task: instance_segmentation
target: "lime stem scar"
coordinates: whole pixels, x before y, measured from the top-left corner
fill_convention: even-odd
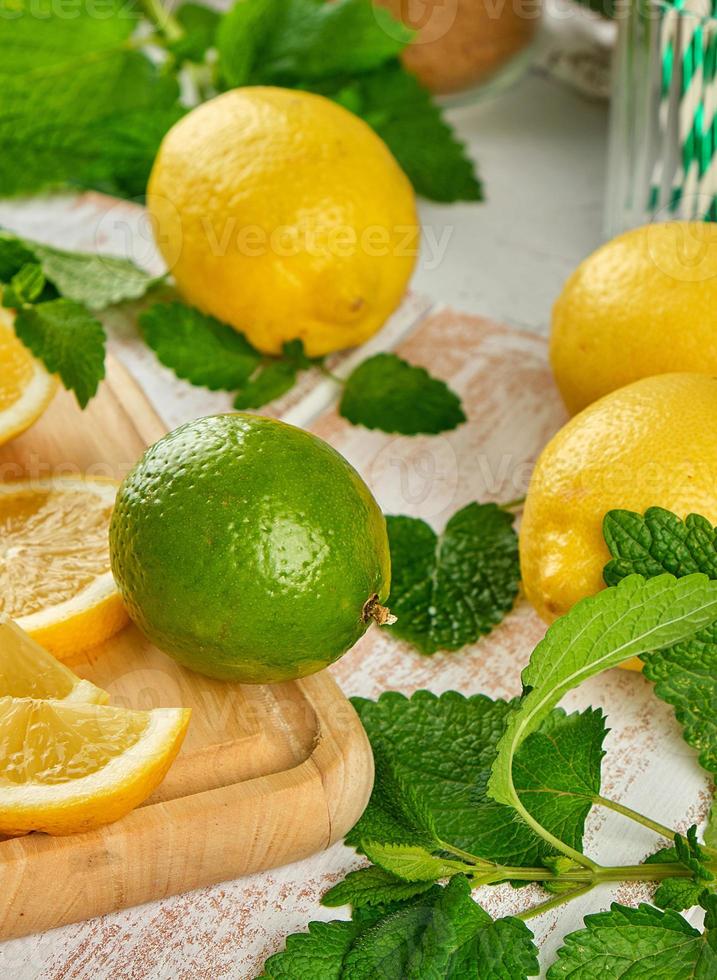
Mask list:
[[[397,621],[397,617],[391,613],[389,609],[379,603],[377,594],[373,594],[365,603],[362,610],[362,619],[364,623],[369,623],[370,620],[374,620],[379,626],[392,625]]]

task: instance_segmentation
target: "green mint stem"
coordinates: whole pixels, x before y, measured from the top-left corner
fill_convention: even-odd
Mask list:
[[[561,893],[546,901],[523,912],[516,915],[515,917],[524,921],[530,919],[561,905],[588,892],[594,887],[594,883],[589,883],[581,887],[579,887],[567,892]]]
[[[335,383],[341,386],[344,386],[346,382],[345,380],[337,375],[327,368],[324,364],[319,364],[319,369],[323,375]]]
[[[177,40],[184,35],[184,31],[181,25],[169,12],[162,4],[160,0],[141,0],[141,4],[147,17],[159,30],[166,40],[171,41]]]
[[[608,799],[598,795],[593,798],[593,803],[604,807],[622,815],[636,822],[660,835],[665,837],[671,840],[675,839],[676,831],[636,811],[613,800]]]

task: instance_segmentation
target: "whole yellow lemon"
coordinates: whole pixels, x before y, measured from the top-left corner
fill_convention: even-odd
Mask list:
[[[247,87],[230,91],[192,110],[167,133],[160,147],[148,184],[148,204],[158,245],[186,301],[242,331],[257,348],[269,354],[280,354],[283,342],[299,338],[311,357],[359,344],[376,332],[400,302],[415,264],[420,236],[413,187],[382,140],[358,117],[321,95],[270,87]]]
[[[674,371],[717,373],[717,224],[698,222],[656,223],[632,230],[605,244],[581,264],[568,280],[553,311],[550,356],[556,381],[569,412],[575,413],[605,394],[643,377]]]
[[[520,533],[520,560],[525,593],[541,617],[549,622],[568,611],[577,600],[604,587],[602,571],[610,556],[602,535],[604,513],[617,507],[642,513],[653,504],[671,510],[682,518],[695,511],[717,524],[717,379],[702,374],[672,373],[639,380],[602,398],[571,419],[545,447],[536,464],[528,490]]]

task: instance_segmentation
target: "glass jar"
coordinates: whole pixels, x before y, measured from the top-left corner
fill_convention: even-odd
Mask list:
[[[674,4],[660,0],[629,0],[627,7],[617,9],[618,35],[611,106],[608,175],[604,231],[610,236],[653,220],[717,220],[717,16],[711,0],[678,0]]]

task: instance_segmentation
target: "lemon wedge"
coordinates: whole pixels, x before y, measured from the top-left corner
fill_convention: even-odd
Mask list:
[[[33,640],[7,617],[0,614],[0,697],[52,699],[76,702],[104,704],[109,700],[109,694],[88,681],[81,679]]]
[[[0,444],[5,443],[26,429],[42,414],[56,391],[57,381],[17,338],[14,331],[14,318],[10,311],[0,307]]]
[[[102,705],[7,697],[0,699],[0,833],[13,836],[36,830],[58,836],[92,830],[123,817],[147,798],[161,782],[179,750],[189,722],[190,710],[162,708],[144,712]]]
[[[108,528],[117,489],[117,483],[97,478],[56,477],[51,479],[0,483],[0,611],[13,619],[42,646],[61,660],[102,643],[126,624],[128,618],[110,571]]]

